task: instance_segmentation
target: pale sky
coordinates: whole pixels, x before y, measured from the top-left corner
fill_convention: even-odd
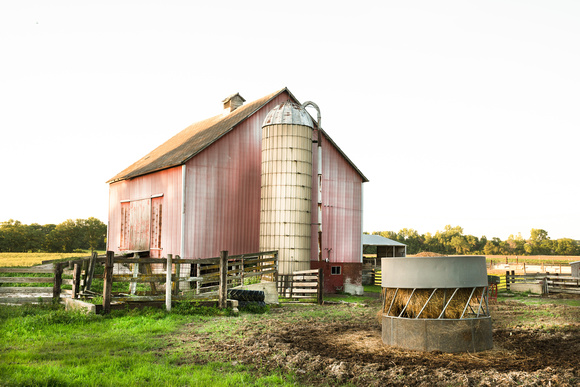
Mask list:
[[[301,102],[312,100],[321,108],[323,128],[371,181],[364,186],[364,230],[370,232],[414,228],[420,233],[442,231],[446,224],[463,227],[466,234],[506,239],[512,233],[528,238],[531,228],[543,228],[552,239],[567,237],[580,240],[580,192],[578,152],[580,129],[580,2],[575,0],[419,1],[280,1],[44,1],[4,0],[0,2],[0,161],[1,167],[0,222],[13,218],[24,223],[57,224],[67,219],[96,217],[107,223],[108,189],[107,180],[190,124],[221,113],[223,99],[237,91],[249,102],[287,86]]]

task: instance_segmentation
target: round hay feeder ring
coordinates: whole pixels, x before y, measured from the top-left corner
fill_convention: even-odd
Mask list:
[[[484,256],[448,256],[446,257],[407,257],[382,259],[382,293],[383,297],[382,322],[382,339],[385,344],[408,349],[428,351],[457,352],[475,352],[493,348],[492,331],[488,303],[488,284]]]

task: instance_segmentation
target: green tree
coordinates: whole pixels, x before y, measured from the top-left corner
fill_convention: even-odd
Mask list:
[[[82,231],[84,234],[83,243],[83,247],[87,247],[91,250],[91,254],[94,250],[101,249],[105,249],[105,241],[107,230],[107,226],[102,222],[100,220],[93,217],[91,217],[85,220],[77,220],[77,224],[78,224],[82,227]]]

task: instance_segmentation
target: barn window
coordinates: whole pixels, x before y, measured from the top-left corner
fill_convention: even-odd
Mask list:
[[[331,266],[331,275],[340,275],[341,273],[341,266]]]

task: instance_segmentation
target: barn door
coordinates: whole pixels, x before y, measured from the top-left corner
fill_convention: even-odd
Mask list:
[[[162,196],[156,196],[156,197],[130,201],[123,201],[121,204],[121,225],[120,250],[133,251],[151,251],[152,257],[161,257],[161,229],[162,207]]]

